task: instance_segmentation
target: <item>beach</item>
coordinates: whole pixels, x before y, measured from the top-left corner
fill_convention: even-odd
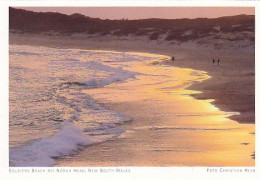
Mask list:
[[[199,84],[194,84],[188,88],[204,92],[193,96],[198,99],[214,99],[213,104],[225,111],[239,112],[241,115],[231,117],[232,120],[235,120],[241,123],[255,123],[255,59],[254,48],[249,48],[244,51],[244,48],[236,49],[229,49],[226,47],[223,49],[215,49],[211,47],[198,47],[194,44],[185,46],[173,45],[169,45],[169,43],[159,44],[155,41],[150,41],[146,39],[138,38],[131,38],[95,37],[87,38],[77,34],[69,36],[40,35],[28,34],[18,34],[10,33],[10,44],[18,44],[43,46],[59,48],[93,49],[143,52],[161,54],[170,56],[174,56],[176,60],[172,63],[170,59],[167,63],[171,64],[174,66],[199,70],[206,71],[211,78]],[[212,63],[213,57],[215,60],[220,59],[220,66]]]
[[[145,61],[127,61],[113,62],[102,60],[103,65],[94,63],[89,67],[101,67],[106,70],[112,69],[122,75],[101,81],[88,81],[84,84],[90,85],[102,83],[99,88],[80,89],[80,98],[84,99],[86,95],[91,97],[97,109],[101,108],[105,115],[100,114],[101,118],[110,116],[109,112],[113,112],[111,117],[119,117],[126,120],[105,124],[108,128],[99,132],[101,127],[96,127],[96,130],[85,128],[82,132],[87,132],[90,137],[107,136],[113,134],[110,138],[95,143],[85,142],[75,151],[68,155],[58,156],[52,155],[56,162],[53,166],[197,166],[254,166],[255,133],[254,94],[254,51],[249,48],[243,51],[235,49],[217,49],[210,47],[197,47],[196,44],[176,45],[165,44],[138,38],[93,37],[88,39],[79,34],[68,36],[40,35],[32,34],[16,34],[10,33],[9,40],[11,46],[22,45],[28,45],[28,47],[52,48],[51,51],[58,51],[69,53],[79,52],[86,50],[108,53],[117,51],[130,56],[143,58]],[[82,111],[77,111],[87,123],[90,117]],[[71,82],[67,85],[83,87],[84,83],[80,82]],[[213,64],[212,58],[220,60],[220,64]],[[173,55],[176,61],[170,60]],[[57,139],[57,135],[53,134],[54,139]],[[121,114],[114,116],[114,112]],[[74,90],[70,97],[75,94]],[[135,72],[134,77],[131,72]]]

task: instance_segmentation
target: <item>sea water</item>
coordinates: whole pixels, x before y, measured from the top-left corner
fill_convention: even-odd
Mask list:
[[[10,166],[51,166],[55,164],[54,157],[61,157],[72,153],[76,153],[84,146],[117,138],[125,130],[120,128],[120,124],[133,120],[132,118],[118,112],[113,111],[98,103],[88,94],[81,91],[85,89],[90,89],[101,88],[113,83],[120,83],[127,80],[134,80],[138,73],[126,70],[127,62],[142,62],[154,59],[153,57],[122,52],[85,50],[65,49],[60,49],[41,47],[10,45],[9,87],[10,117],[9,123],[10,141]],[[168,57],[158,55],[157,59],[161,60]]]

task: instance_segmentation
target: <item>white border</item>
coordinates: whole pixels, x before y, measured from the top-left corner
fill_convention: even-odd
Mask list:
[[[154,6],[158,7],[173,6],[186,6],[193,7],[206,6],[229,7],[227,6],[236,7],[255,7],[256,17],[256,86],[256,140],[260,138],[258,134],[259,129],[259,125],[258,121],[259,113],[257,109],[259,109],[259,92],[260,90],[258,81],[259,77],[260,64],[258,61],[260,57],[259,50],[260,44],[260,35],[259,37],[260,29],[260,2],[250,1],[217,1],[213,0],[189,1],[152,0],[137,0],[133,1],[127,0],[84,0],[86,1],[78,0],[56,0],[26,1],[6,1],[0,1],[0,63],[0,81],[1,85],[0,92],[0,117],[1,121],[0,132],[0,179],[15,179],[22,178],[31,179],[35,178],[46,179],[50,178],[52,179],[56,178],[69,179],[74,178],[81,179],[149,179],[198,179],[196,178],[205,179],[228,179],[232,178],[241,179],[256,179],[260,172],[259,156],[259,143],[256,142],[256,168],[255,166],[256,173],[208,173],[206,167],[185,168],[175,167],[158,168],[154,167],[136,167],[130,168],[131,172],[129,173],[50,173],[9,173],[8,154],[8,102],[8,71],[9,67],[8,60],[8,24],[9,20],[8,9],[9,6],[44,6],[48,7],[55,6],[70,6],[74,7],[81,6],[128,6]],[[16,169],[26,169],[24,168],[13,168]],[[42,169],[51,169],[49,168],[39,168]]]

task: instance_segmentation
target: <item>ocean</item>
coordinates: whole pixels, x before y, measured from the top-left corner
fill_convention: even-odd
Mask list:
[[[10,121],[9,125],[10,133],[10,166],[50,166],[56,164],[52,158],[66,155],[75,152],[81,146],[102,142],[118,137],[124,130],[120,128],[120,124],[133,120],[132,118],[120,113],[110,110],[98,103],[90,95],[81,92],[84,89],[90,89],[101,88],[110,84],[135,79],[137,73],[124,70],[125,62],[144,61],[148,61],[153,58],[145,56],[122,52],[64,49],[57,49],[41,47],[10,45]],[[158,56],[159,59],[167,57]]]

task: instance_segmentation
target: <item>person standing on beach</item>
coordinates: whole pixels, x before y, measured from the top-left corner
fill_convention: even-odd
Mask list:
[[[220,62],[220,59],[218,59],[218,66]]]
[[[215,61],[213,58],[213,63],[214,65]]]
[[[172,60],[174,63],[175,58],[176,57],[172,56]]]

